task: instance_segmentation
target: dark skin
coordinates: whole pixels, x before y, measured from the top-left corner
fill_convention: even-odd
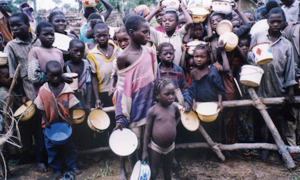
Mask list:
[[[174,51],[173,47],[169,46],[165,46],[167,47],[163,47],[161,53],[159,54],[159,58],[161,61],[161,70],[166,71],[171,71],[171,70],[173,67]],[[184,103],[184,107],[187,112],[189,112],[191,109],[191,107],[189,103],[185,101]]]
[[[203,77],[209,73],[208,63],[210,55],[208,53],[205,49],[195,49],[194,52],[194,59],[195,67],[191,72],[191,78],[195,80],[199,80]],[[218,94],[218,109],[222,110],[223,109],[222,102],[222,95],[220,94]],[[197,104],[194,98],[193,100],[193,110],[196,111]]]
[[[250,41],[246,39],[243,39],[239,41],[239,46],[242,50],[245,55],[247,55],[248,52],[250,47]]]
[[[0,0],[0,11],[7,17],[9,12],[12,12],[12,10],[10,9],[6,0]]]
[[[56,15],[55,15],[50,23],[54,26],[55,32],[63,34],[66,34],[65,29],[66,31],[67,25],[68,24],[66,19],[64,15],[62,14],[58,14]],[[78,38],[78,36],[74,30],[70,30],[70,33],[73,34]]]
[[[148,23],[146,22],[141,22],[140,26],[136,30],[132,29],[129,29],[129,33],[128,34],[130,38],[130,43],[128,47],[122,52],[118,55],[117,62],[118,69],[121,70],[129,66],[135,62],[142,54],[142,45],[146,45],[147,44],[150,33],[150,28]],[[120,170],[119,179],[122,180],[126,180],[125,159],[124,157],[120,157]],[[131,168],[132,170],[137,158],[137,151],[128,156],[128,157]],[[115,128],[114,129],[114,130],[119,129],[123,130],[122,129],[126,126],[125,125],[121,123],[117,123]]]
[[[284,26],[284,25],[286,21],[281,13],[273,13],[271,14],[270,14],[267,23],[268,21],[269,28],[268,33],[269,31],[269,39],[273,42],[277,41],[281,35],[281,30],[283,30]],[[289,86],[288,88],[287,86],[287,94],[285,97],[285,99],[284,104],[288,104],[293,103],[295,98],[294,97],[294,90],[293,86]]]
[[[55,98],[56,99],[57,99],[63,89],[65,85],[62,81],[62,71],[61,67],[56,67],[54,68],[48,68],[46,74],[48,81],[48,83],[50,90],[53,94]],[[46,128],[50,128],[50,125],[48,119],[47,119],[45,111],[41,111],[41,113],[43,116],[45,122],[45,126]],[[72,126],[73,125],[73,121],[72,118],[71,118],[66,122],[70,125],[68,126]],[[71,108],[69,112],[70,112],[70,117],[73,117],[72,116],[73,109]]]
[[[171,146],[175,140],[176,136],[176,127],[180,120],[180,112],[177,105],[173,103],[175,99],[175,87],[171,82],[170,84],[166,84],[156,96],[159,102],[149,109],[147,114],[146,127],[144,139],[143,151],[142,160],[145,161],[148,159],[148,146],[150,139],[160,147],[165,148]],[[161,162],[163,163],[164,179],[167,180],[172,180],[171,169],[172,165],[172,161],[174,157],[174,150],[169,153],[165,155],[160,154],[150,148],[149,151],[149,157],[151,172],[151,179],[156,179],[158,172],[159,167]],[[167,112],[168,116],[165,115]]]
[[[83,69],[84,65],[82,59],[84,55],[85,48],[84,44],[80,43],[75,43],[69,48],[69,52],[71,59],[70,63],[69,64],[71,71],[77,73],[79,77]],[[92,86],[93,85],[89,84],[87,86],[87,96],[86,103],[84,106],[86,110],[90,111],[91,107],[91,100]]]
[[[203,37],[204,32],[202,24],[195,24],[193,28],[192,27],[191,35],[192,33],[192,37],[195,41],[195,39],[201,40]]]
[[[7,88],[9,88],[11,84],[12,80],[9,76],[9,72],[8,68],[1,68],[0,71],[0,83],[2,84]]]
[[[110,44],[108,44],[109,37],[109,32],[108,28],[106,29],[95,29],[94,32],[94,39],[98,44],[98,50],[108,59],[110,59],[113,54],[114,48],[114,46]],[[103,106],[100,99],[99,98],[98,91],[99,93],[98,80],[96,74],[92,73],[92,80],[93,88],[96,100],[96,102],[95,107],[98,108],[102,109],[102,105]]]

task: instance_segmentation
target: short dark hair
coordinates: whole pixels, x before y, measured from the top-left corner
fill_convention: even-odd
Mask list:
[[[266,9],[267,13],[269,13],[271,9],[278,7],[279,7],[279,5],[275,0],[271,0],[267,2],[266,5]]]
[[[63,12],[59,11],[53,11],[49,14],[48,19],[48,20],[51,24],[52,23],[54,16],[59,15],[61,15],[65,16]]]
[[[17,17],[18,17],[27,25],[29,25],[29,19],[27,15],[25,13],[21,12],[15,12],[17,13],[13,13],[10,18]]]
[[[179,18],[177,13],[174,11],[165,11],[167,12],[163,15],[169,14],[173,14],[175,17],[177,23],[179,19]]]
[[[147,22],[146,19],[145,19],[142,17],[138,15],[132,15],[129,17],[128,18],[125,23],[125,26],[128,34],[129,34],[129,30],[132,29],[135,31],[138,29],[141,24],[141,23],[146,22]]]
[[[122,20],[124,25],[125,25],[127,19],[132,15],[134,14],[126,14],[123,18]]]
[[[268,20],[271,14],[281,14],[282,14],[282,15],[285,21],[286,19],[286,17],[284,11],[279,7],[274,7],[276,8],[272,8],[269,12],[267,16]]]
[[[95,25],[99,23],[104,23],[102,20],[98,19],[93,19],[89,22],[90,24],[91,29],[94,29]]]
[[[87,20],[91,14],[96,12],[97,11],[93,8],[95,7],[85,7],[84,10],[84,16]]]
[[[100,14],[96,13],[92,13],[88,16],[87,20],[88,22],[93,19],[98,19],[96,20],[101,19],[103,22],[102,16]]]
[[[171,47],[174,51],[174,48],[172,44],[168,42],[164,42],[162,43],[158,46],[157,51],[158,52],[157,55],[160,55],[162,51],[163,48],[166,47]]]
[[[211,19],[213,16],[219,16],[223,19],[226,19],[226,15],[225,14],[213,12],[210,16]]]
[[[101,29],[107,29],[108,33],[109,31],[109,26],[108,28],[107,24],[103,23],[98,23],[94,26],[93,30],[94,34],[96,30]]]
[[[58,61],[52,60],[46,63],[46,73],[47,73],[53,69],[58,68],[60,68],[62,71],[62,66],[61,65]]]
[[[35,33],[36,31],[36,34],[40,34],[43,28],[48,27],[52,27],[54,29],[53,25],[51,23],[44,21],[40,22],[37,26],[36,29]]]
[[[84,42],[80,40],[75,38],[76,39],[72,39],[69,44],[69,48],[71,48],[76,44],[82,44],[85,48],[85,46]]]
[[[164,87],[169,84],[173,84],[173,83],[169,78],[165,77],[164,78],[160,78],[155,80],[154,83],[154,94],[155,96],[159,94]]]

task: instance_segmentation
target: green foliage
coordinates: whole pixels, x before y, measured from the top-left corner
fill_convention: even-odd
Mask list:
[[[11,8],[13,13],[19,11],[19,6],[24,2],[28,2],[28,0],[10,0],[12,1],[8,1],[8,4],[10,8]]]
[[[106,161],[105,164],[105,165],[102,163],[99,164],[100,168],[99,166],[99,172],[96,174],[94,174],[90,177],[83,179],[86,180],[95,180],[99,178],[105,179],[109,179],[109,177],[113,175],[113,173],[111,169],[110,170],[111,163],[110,161]],[[103,167],[104,166],[106,167]]]

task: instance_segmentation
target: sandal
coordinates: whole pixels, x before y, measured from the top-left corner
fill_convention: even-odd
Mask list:
[[[55,175],[54,176],[56,180],[57,180],[63,177],[62,172],[60,170],[56,170],[55,173]]]
[[[78,169],[76,167],[72,169],[73,172],[75,176],[78,175],[80,175],[82,172]]]
[[[37,171],[40,172],[47,172],[47,168],[45,164],[43,163],[38,163],[38,167]]]
[[[248,149],[244,149],[242,153],[243,155],[248,156],[251,154],[250,150]]]

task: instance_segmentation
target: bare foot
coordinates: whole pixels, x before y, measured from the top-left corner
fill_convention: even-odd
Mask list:
[[[120,168],[119,176],[119,180],[127,180],[126,176],[126,172],[124,168]]]

